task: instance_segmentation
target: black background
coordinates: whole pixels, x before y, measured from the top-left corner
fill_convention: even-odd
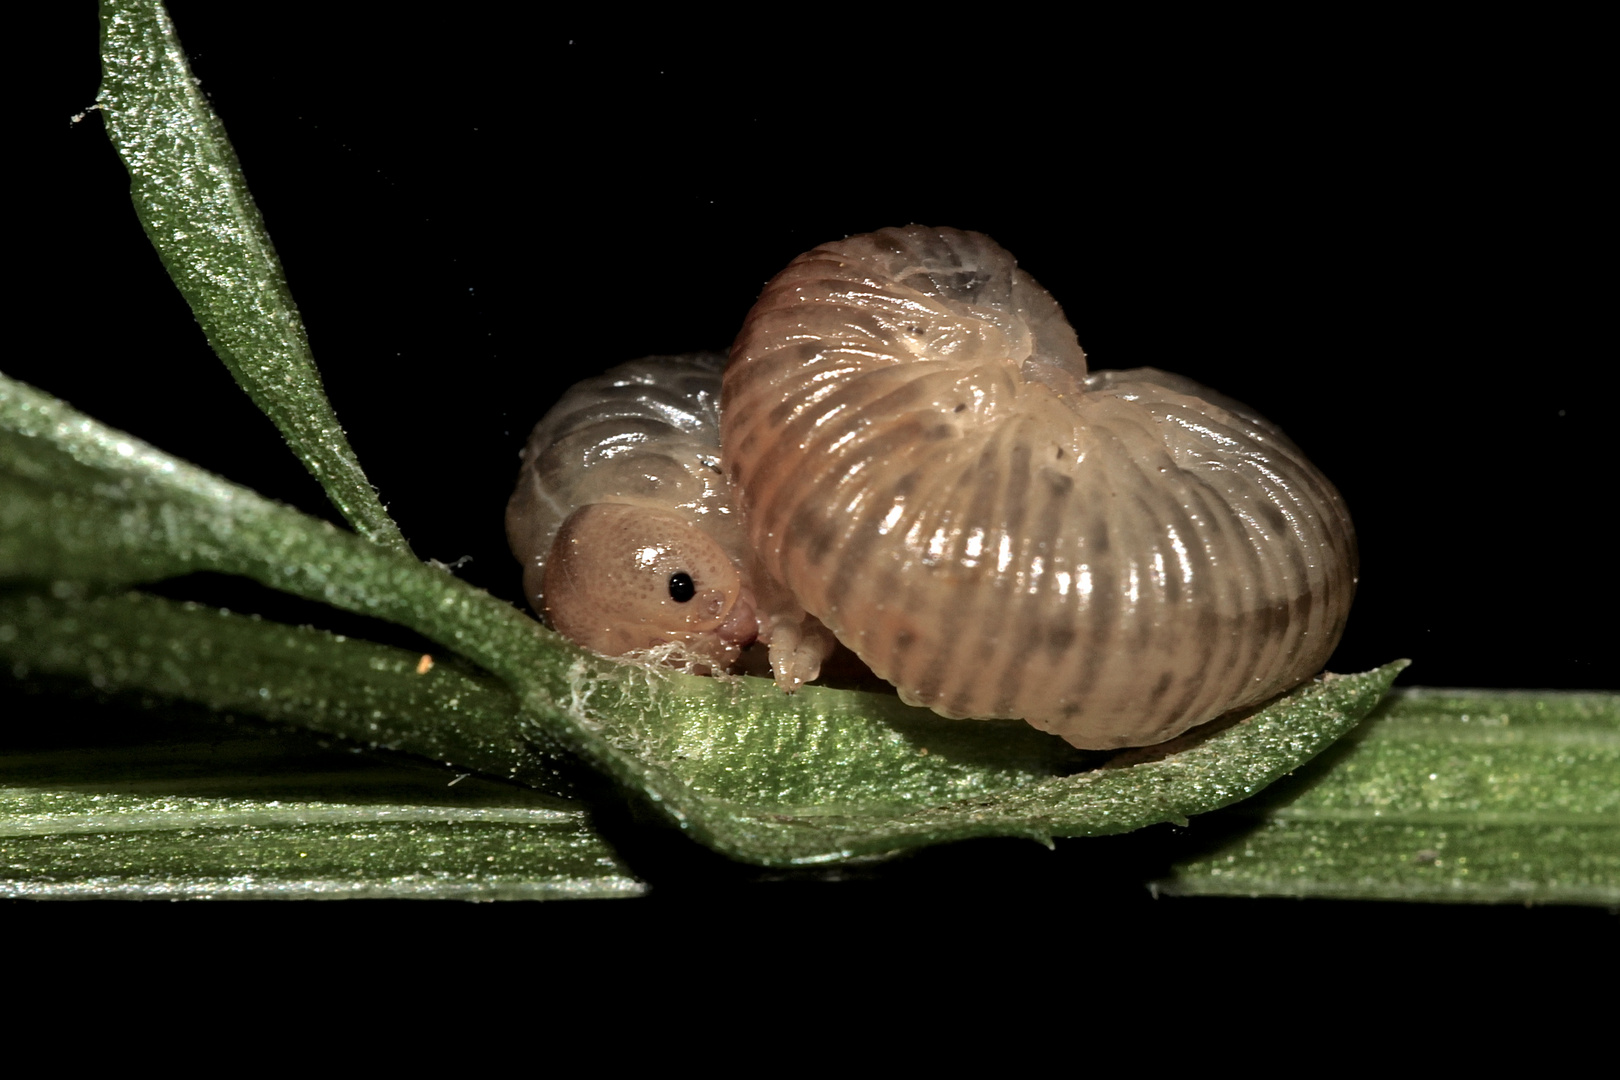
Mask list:
[[[616,362],[651,353],[725,348],[763,282],[801,251],[837,236],[916,221],[988,232],[1062,302],[1094,367],[1162,366],[1248,402],[1282,425],[1342,490],[1357,524],[1363,558],[1360,595],[1332,669],[1351,672],[1409,656],[1405,685],[1614,688],[1611,341],[1595,332],[1598,297],[1597,148],[1579,113],[1596,79],[1554,43],[1501,26],[1245,25],[1229,21],[946,30],[926,40],[851,26],[739,39],[702,25],[591,27],[476,5],[428,20],[330,15],[325,4],[236,5],[178,2],[170,6],[197,74],[229,130],[299,302],[331,398],[368,473],[421,557],[472,557],[461,576],[516,603],[519,577],[501,536],[501,515],[525,434],[565,386]],[[123,170],[89,107],[99,81],[96,16],[63,4],[33,41],[48,63],[23,93],[22,282],[14,282],[13,316],[46,328],[6,350],[5,370],[169,451],[333,521],[321,492],[212,355],[132,214]],[[946,887],[1016,896],[1089,875],[1121,898],[1136,895],[1138,851],[1112,873],[1084,873],[1096,848],[970,845],[846,881],[767,883],[724,868],[672,837],[648,842],[645,868],[666,898],[734,887],[820,904]]]

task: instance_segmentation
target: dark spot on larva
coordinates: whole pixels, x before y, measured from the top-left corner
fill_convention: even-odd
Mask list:
[[[931,441],[939,441],[951,438],[959,433],[954,425],[945,422],[925,427],[922,431],[922,438]]]
[[[1067,496],[1074,487],[1074,481],[1072,477],[1044,467],[1041,471],[1042,478],[1048,483],[1053,498],[1059,498]]]
[[[1060,461],[1064,459],[1066,453],[1064,447],[1057,447],[1055,454],[1055,459]]]
[[[1044,644],[1047,651],[1055,656],[1060,656],[1068,651],[1075,641],[1076,633],[1072,627],[1068,626],[1054,627],[1047,631]]]
[[[921,335],[922,331],[919,326],[909,326],[906,331],[912,335]]]
[[[808,562],[812,565],[819,565],[833,548],[837,538],[836,523],[806,502],[794,515],[789,526],[790,536],[795,543],[803,545]]]
[[[775,429],[783,427],[795,413],[799,404],[796,400],[788,399],[774,407],[768,413],[768,423],[771,428]]]
[[[953,412],[958,414],[965,411],[968,406],[964,403],[959,403],[954,407]]]
[[[1149,695],[1149,703],[1155,705],[1163,698],[1173,684],[1175,678],[1171,672],[1165,671],[1160,676]]]
[[[1285,534],[1290,530],[1286,517],[1276,505],[1269,501],[1262,501],[1259,505],[1260,514],[1276,533]]]
[[[1304,620],[1300,616],[1298,598],[1287,600],[1279,600],[1270,607],[1272,614],[1264,633],[1253,635],[1251,666],[1256,666],[1262,653],[1267,649],[1286,638],[1299,635],[1305,630]]]
[[[1299,624],[1305,624],[1309,620],[1314,604],[1314,594],[1307,590],[1294,599],[1291,603],[1292,617],[1298,620]]]
[[[1106,554],[1111,548],[1110,532],[1107,520],[1099,517],[1094,522],[1090,533],[1087,538],[1091,549],[1098,555]]]

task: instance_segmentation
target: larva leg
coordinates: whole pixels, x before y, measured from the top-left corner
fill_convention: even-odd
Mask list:
[[[836,646],[836,639],[820,621],[809,615],[803,615],[802,621],[787,617],[773,620],[770,628],[769,657],[774,680],[779,688],[790,694],[819,676],[822,663]]]
[[[751,575],[755,583],[760,641],[768,646],[769,660],[774,680],[781,690],[790,693],[819,676],[822,663],[837,647],[837,640],[829,629],[817,618],[809,614],[787,590],[763,571],[756,560],[751,560]]]

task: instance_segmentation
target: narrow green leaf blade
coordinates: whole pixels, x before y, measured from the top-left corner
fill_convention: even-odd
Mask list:
[[[592,828],[583,806],[548,794],[415,765],[320,749],[300,740],[233,727],[169,724],[165,735],[139,747],[88,743],[0,751],[0,898],[287,898],[547,899],[637,896],[646,889]]]
[[[1164,887],[1176,893],[1486,902],[1620,904],[1620,695],[1545,691],[1477,691],[1412,688],[1393,692],[1362,730],[1319,762],[1236,812],[1255,819],[1255,827],[1216,851],[1180,865]]]
[[[111,138],[130,174],[132,199],[141,223],[217,354],[258,407],[274,422],[292,449],[321,484],[334,505],[362,535],[389,548],[406,551],[407,544],[367,480],[327,398],[281,266],[223,126],[196,82],[166,10],[155,0],[102,0],[103,82],[98,98]]]
[[[557,779],[557,760],[523,738],[516,698],[498,680],[395,648],[134,593],[85,600],[0,591],[0,658],[17,677],[68,676],[108,693],[135,691],[194,702],[230,715],[258,716],[415,753],[528,785],[497,784],[423,767],[310,748],[308,740],[268,737],[251,730],[155,724],[153,742],[100,747],[93,740],[47,751],[0,750],[0,896],[95,897],[543,899],[639,895],[644,889],[591,824],[586,810]],[[57,724],[53,729],[70,738],[77,725]]]
[[[1377,703],[1406,662],[1397,662],[1367,673],[1308,684],[1224,729],[1111,760],[1091,770],[1054,740],[1026,742],[1028,726],[945,720],[879,697],[810,686],[786,701],[765,683],[761,701],[744,704],[755,680],[729,692],[715,683],[649,692],[634,683],[580,683],[584,710],[611,741],[633,753],[649,780],[663,773],[702,797],[686,826],[708,845],[748,861],[783,866],[872,857],[936,843],[986,836],[1021,836],[1036,840],[1121,833],[1163,822],[1177,822],[1243,800],[1305,763],[1355,726]],[[661,753],[649,753],[644,742],[650,730],[665,735]],[[790,772],[770,765],[785,756],[801,764]],[[748,734],[727,738],[727,729]]]
[[[787,698],[767,681],[703,679],[613,662],[580,650],[499,601],[441,572],[260,498],[99,424],[30,387],[0,377],[0,506],[48,499],[52,511],[42,522],[29,511],[0,546],[0,576],[41,582],[56,574],[73,580],[123,584],[200,568],[244,575],[271,587],[411,627],[496,674],[513,690],[534,736],[578,754],[701,842],[738,859],[769,865],[795,865],[885,854],[905,848],[974,836],[1007,835],[1039,839],[1118,832],[1226,806],[1312,758],[1372,708],[1401,665],[1301,688],[1261,713],[1167,757],[1145,756],[1129,768],[1076,772],[1085,764],[1061,743],[1019,725],[945,720],[882,697],[815,688]]]
[[[135,593],[81,599],[0,590],[0,658],[16,678],[63,677],[88,683],[102,693],[138,693],[192,702],[225,713],[256,716],[423,757],[563,795],[556,785],[556,759],[526,734],[517,698],[499,679],[469,670],[453,656],[435,658],[307,627],[295,627],[204,606]]]

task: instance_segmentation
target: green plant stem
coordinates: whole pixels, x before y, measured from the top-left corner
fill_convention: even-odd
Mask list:
[[[1620,904],[1620,694],[1416,689],[1394,691],[1352,737],[1288,779],[1230,813],[1251,825],[1219,849],[1180,865],[1163,887],[1176,893],[1485,902]]]

